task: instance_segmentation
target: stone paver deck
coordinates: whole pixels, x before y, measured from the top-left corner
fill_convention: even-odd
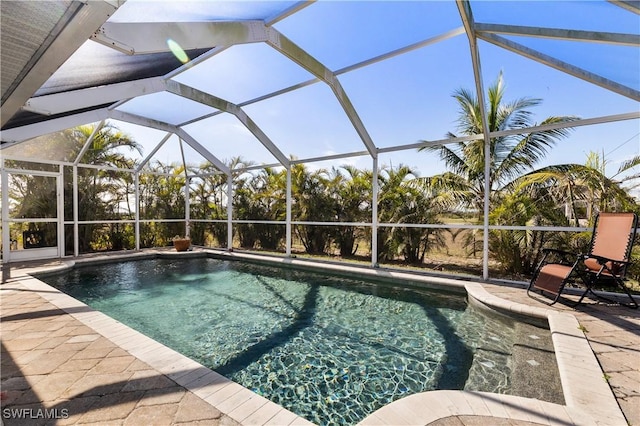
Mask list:
[[[1,419],[6,425],[41,424],[160,425],[311,424],[298,416],[159,344],[24,273],[34,269],[12,269],[9,274],[5,266],[0,294],[1,310],[0,336],[2,341]],[[463,287],[482,303],[513,313],[549,317],[567,406],[505,395],[452,391],[425,392],[394,402],[365,419],[361,424],[427,424],[439,426],[570,424],[640,425],[640,311],[591,303],[574,309],[558,304],[551,308],[528,297],[522,288],[489,284],[457,283],[453,286]],[[394,278],[402,273],[379,271],[385,277]],[[46,267],[60,267],[62,262],[51,262]]]
[[[49,416],[58,418],[57,424],[75,424],[152,425],[171,424],[234,425],[238,423],[142,361],[21,284],[13,283],[2,286],[2,354],[2,392],[3,420],[6,425],[21,424],[33,425],[50,423],[42,410],[48,410]]]

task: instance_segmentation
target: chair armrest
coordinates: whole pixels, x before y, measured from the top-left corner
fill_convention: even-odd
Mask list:
[[[553,248],[544,248],[540,251],[542,252],[542,257],[537,268],[540,269],[544,264],[549,263],[557,263],[565,265],[575,265],[581,259],[583,255],[572,252],[567,251]],[[546,259],[551,255],[552,262],[548,262],[550,261]]]
[[[607,263],[608,262],[625,265],[630,265],[631,261],[616,260],[602,256],[596,255],[590,254],[592,255],[585,255],[585,258],[592,258],[597,260],[599,264],[603,265]]]

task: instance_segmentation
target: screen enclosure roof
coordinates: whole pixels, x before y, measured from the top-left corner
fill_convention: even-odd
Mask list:
[[[45,2],[1,1],[2,85],[2,151],[11,152],[24,141],[79,125],[108,121],[154,130],[151,147],[170,135],[227,174],[224,160],[234,153],[261,164],[289,166],[291,162],[354,156],[375,157],[386,152],[413,149],[425,143],[443,143],[456,118],[450,94],[459,87],[467,87],[478,93],[491,85],[499,72],[504,72],[516,95],[549,98],[561,114],[585,117],[584,124],[629,121],[638,124],[640,93],[640,7],[638,1],[334,1],[302,2],[280,1],[80,1],[50,0]],[[564,110],[566,94],[577,99],[583,111]],[[606,100],[590,103],[590,89]]]

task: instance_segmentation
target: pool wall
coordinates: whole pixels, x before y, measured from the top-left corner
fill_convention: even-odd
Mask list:
[[[363,420],[360,425],[372,425],[427,424],[440,419],[453,416],[484,416],[551,425],[622,425],[627,423],[575,316],[548,308],[540,308],[508,301],[491,294],[478,282],[426,276],[389,270],[367,269],[361,267],[240,253],[225,253],[201,250],[190,252],[148,251],[117,255],[96,256],[65,261],[53,267],[19,269],[10,280],[18,280],[25,286],[146,363],[242,424],[312,424],[306,420],[192,360],[103,314],[93,310],[81,302],[34,278],[32,274],[52,273],[77,266],[155,258],[204,257],[255,262],[294,268],[327,272],[333,274],[371,279],[378,281],[466,293],[469,303],[504,314],[535,321],[546,321],[551,332],[566,405],[554,404],[534,399],[480,392],[454,391],[433,391],[412,395],[396,401],[376,411]]]

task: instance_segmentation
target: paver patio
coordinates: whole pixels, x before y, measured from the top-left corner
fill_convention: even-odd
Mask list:
[[[16,283],[2,285],[2,394],[3,420],[6,425],[52,424],[41,410],[48,410],[48,416],[57,417],[56,424],[170,425],[234,425],[238,423],[162,374],[33,292]],[[17,419],[21,415],[29,418]]]
[[[144,347],[131,350],[135,338],[107,339],[101,332],[100,319],[89,309],[78,305],[62,308],[53,303],[55,290],[47,293],[46,286],[36,289],[14,272],[0,287],[2,358],[2,420],[6,425],[71,424],[162,425],[302,424],[307,422],[287,411],[250,396],[248,402],[233,402],[245,399],[233,386],[220,390],[211,384],[199,389],[198,384],[208,382],[208,373],[186,367],[182,373],[161,368],[163,355],[157,354],[159,364],[143,362],[137,355],[146,353]],[[620,407],[630,425],[640,425],[640,312],[622,307],[589,303],[576,309],[557,304],[552,309],[571,313],[576,317],[603,370]],[[430,424],[439,426],[458,425],[531,425],[539,422],[487,416],[456,415],[446,417]],[[502,299],[535,307],[549,307],[526,296],[522,288],[483,284],[488,292]],[[97,326],[88,326],[89,321],[79,321],[78,315],[92,319]],[[151,346],[144,358],[155,351]],[[58,417],[54,422],[48,416]]]

